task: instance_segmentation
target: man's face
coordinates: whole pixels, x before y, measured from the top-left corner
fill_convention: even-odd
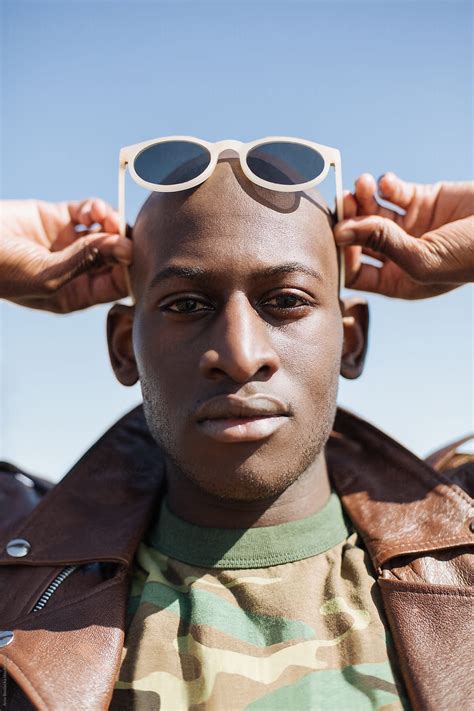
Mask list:
[[[176,470],[207,492],[225,498],[245,500],[260,499],[279,494],[301,475],[320,453],[330,433],[334,418],[343,339],[342,317],[338,300],[336,251],[327,210],[314,196],[273,192],[255,187],[241,173],[237,161],[221,161],[211,177],[196,190],[170,194],[153,194],[138,217],[133,233],[134,259],[131,277],[137,301],[133,317],[133,352],[142,389],[146,419],[152,435],[166,453],[170,471]],[[245,402],[257,408],[257,417],[238,400],[258,395],[263,397]],[[205,403],[220,396],[216,410]]]

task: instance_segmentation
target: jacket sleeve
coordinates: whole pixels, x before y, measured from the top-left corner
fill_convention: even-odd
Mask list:
[[[10,462],[0,461],[0,535],[15,526],[32,511],[46,493],[54,487],[54,483],[26,472]]]

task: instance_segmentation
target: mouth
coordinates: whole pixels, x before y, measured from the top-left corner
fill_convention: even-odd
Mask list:
[[[257,441],[267,437],[275,432],[289,420],[289,409],[282,401],[275,397],[259,394],[248,398],[241,398],[234,395],[224,396],[219,396],[208,401],[197,410],[195,418],[199,427],[203,434],[216,441],[229,443]]]

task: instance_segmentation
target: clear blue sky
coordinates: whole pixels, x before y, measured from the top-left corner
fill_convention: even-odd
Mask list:
[[[407,179],[423,182],[472,179],[472,3],[451,1],[377,2],[275,2],[200,2],[80,1],[2,0],[2,196],[62,200],[97,195],[116,204],[117,156],[120,146],[159,136],[190,133],[210,140],[229,138],[248,140],[274,134],[299,136],[341,148],[346,188],[362,172],[395,171]],[[1,304],[1,457],[56,481],[116,418],[142,399],[138,386],[128,390],[116,381],[108,361],[105,333],[106,305],[64,317]],[[341,381],[339,402],[369,419],[421,455],[472,428],[472,289],[465,287],[442,297],[412,304],[369,295],[372,318],[371,342],[365,374],[359,381]],[[129,179],[127,190],[127,219],[132,222],[145,193]]]

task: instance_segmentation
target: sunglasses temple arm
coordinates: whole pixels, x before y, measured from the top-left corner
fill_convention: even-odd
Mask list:
[[[119,164],[118,185],[118,201],[119,223],[119,230],[120,236],[124,237],[126,234],[125,211],[125,181],[126,163],[120,160]]]
[[[343,190],[342,173],[340,155],[338,154],[334,161],[336,189],[336,208],[337,222],[344,220],[343,197]],[[344,247],[340,246],[338,248],[339,276],[339,292],[340,294],[345,285],[345,266]]]
[[[118,202],[119,224],[119,235],[126,238],[125,204],[125,185],[126,169],[127,163],[122,159],[120,159],[119,164],[118,187]],[[124,278],[128,294],[132,299],[134,305],[135,301],[132,290],[128,265],[123,265],[123,270]]]

